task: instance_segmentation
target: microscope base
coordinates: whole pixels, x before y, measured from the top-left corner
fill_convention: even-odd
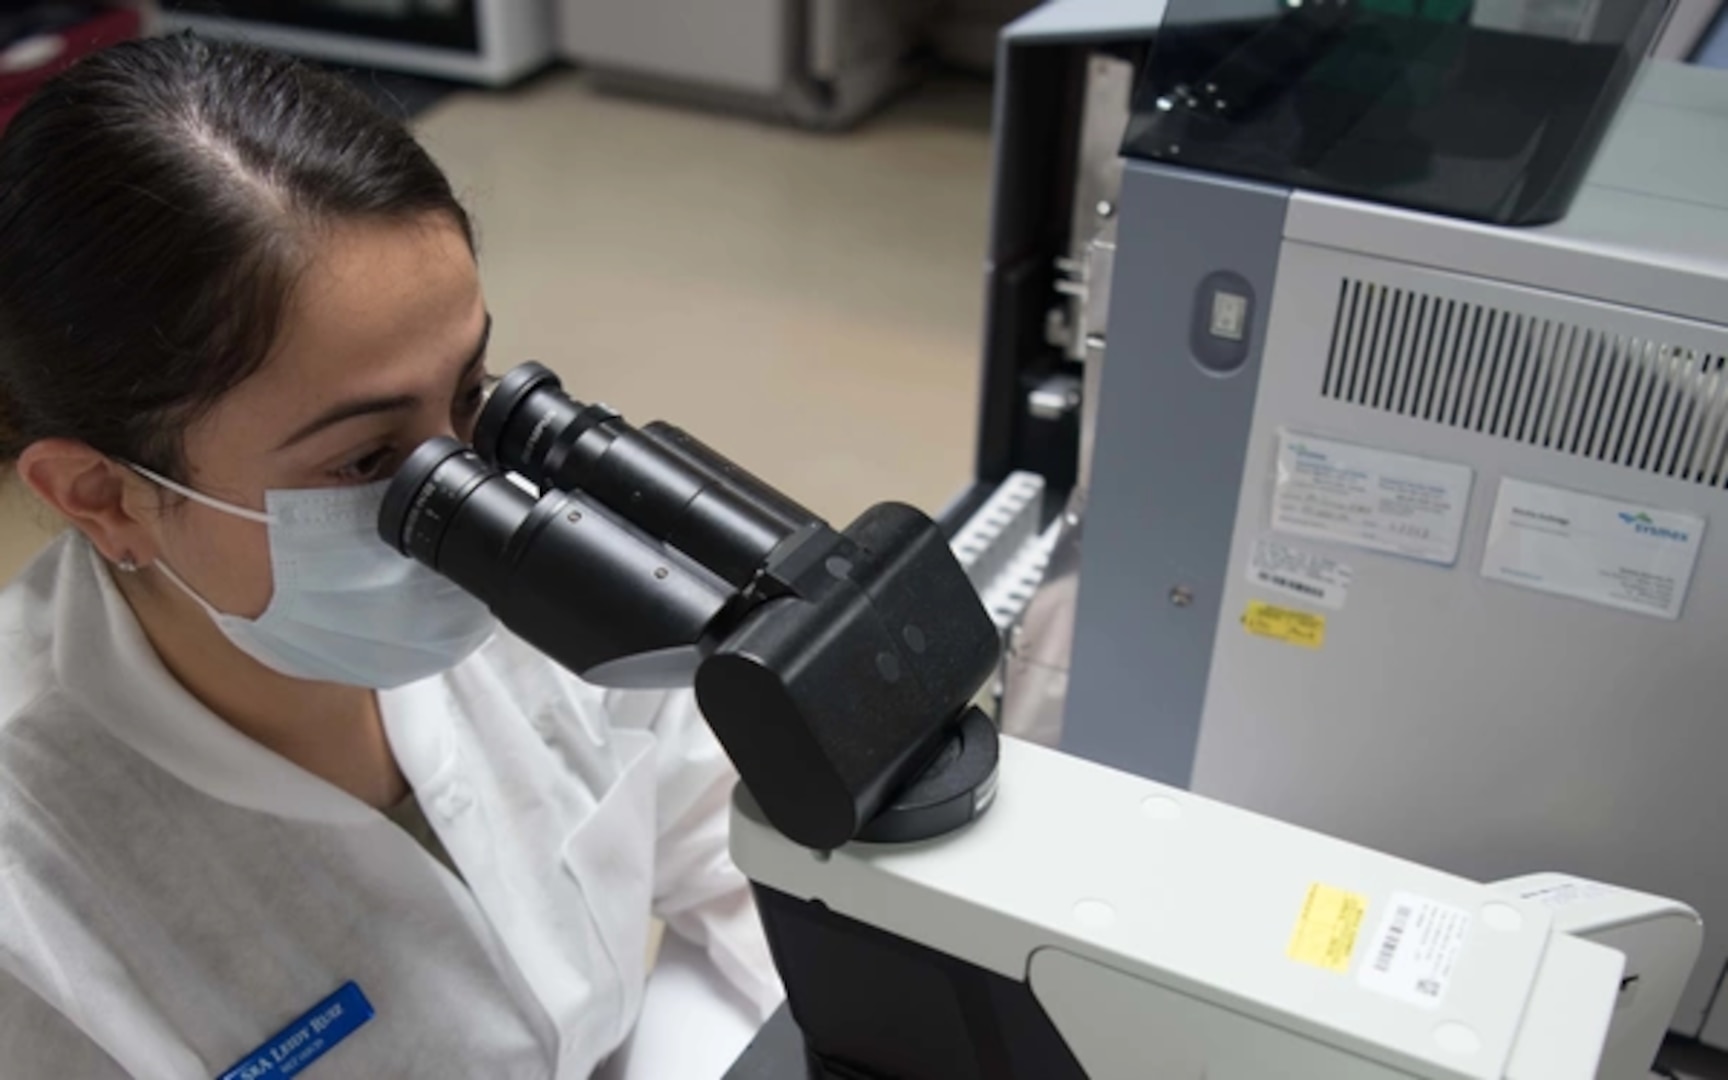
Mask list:
[[[770,888],[755,886],[756,898],[776,961],[797,1010],[797,1024],[808,1046],[809,1080],[892,1080],[941,1077],[945,1080],[1086,1080],[1085,1074],[1026,982],[1013,980],[835,913],[819,902],[802,902]],[[762,1080],[778,1080],[781,1074],[765,1073]],[[852,1063],[870,1062],[869,1070]],[[786,1080],[806,1080],[795,1073]]]

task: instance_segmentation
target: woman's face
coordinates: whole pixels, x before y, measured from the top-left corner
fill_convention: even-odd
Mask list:
[[[441,215],[410,222],[345,224],[319,234],[312,262],[296,285],[269,361],[185,433],[184,448],[191,487],[236,505],[263,510],[266,490],[353,486],[388,479],[418,444],[440,434],[469,439],[481,403],[489,322],[475,263],[458,226]],[[217,610],[250,618],[263,613],[272,593],[267,527],[184,500],[157,519],[158,554]]]

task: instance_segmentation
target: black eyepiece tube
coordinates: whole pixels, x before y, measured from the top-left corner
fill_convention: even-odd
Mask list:
[[[681,428],[662,421],[654,421],[644,426],[643,431],[666,449],[678,456],[692,467],[707,470],[735,497],[755,507],[760,513],[779,522],[788,534],[823,521],[820,517]]]
[[[523,475],[541,487],[546,468],[545,460],[560,433],[569,438],[572,424],[583,414],[585,407],[562,393],[560,381],[552,371],[537,363],[527,362],[507,372],[489,396],[475,427],[474,447],[483,460]],[[530,414],[534,419],[523,423],[511,423],[516,417]],[[524,411],[523,405],[531,398],[536,399],[534,408]]]
[[[482,413],[475,438],[480,455],[546,489],[583,493],[652,537],[671,545],[734,586],[748,583],[780,543],[815,517],[746,472],[672,428],[658,427],[642,432],[605,407],[584,405],[566,396],[555,374],[537,364],[525,364],[506,374]]]
[[[387,491],[378,527],[385,543],[427,565],[482,601],[515,633],[565,667],[583,676],[612,661],[703,643],[737,591],[698,564],[646,536],[597,503],[579,494],[553,491],[537,499],[458,442],[443,437],[429,441],[412,454]]]

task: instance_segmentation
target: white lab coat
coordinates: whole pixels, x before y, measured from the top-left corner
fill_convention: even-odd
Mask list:
[[[726,855],[726,806],[733,773],[687,695],[607,694],[581,682],[505,634],[447,674],[379,695],[388,742],[466,885],[381,814],[242,736],[192,699],[162,668],[92,548],[75,534],[57,542],[0,595],[0,1073],[9,1079],[129,1076],[178,1079],[217,1076],[350,979],[358,983],[377,1015],[303,1074],[310,1080],[344,1077],[585,1078],[628,1036],[642,1003],[650,908],[705,953],[760,1018],[781,994],[743,880]]]

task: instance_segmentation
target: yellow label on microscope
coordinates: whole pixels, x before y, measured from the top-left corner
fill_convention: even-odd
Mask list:
[[[1289,959],[1338,973],[1348,973],[1361,925],[1367,909],[1367,897],[1317,882],[1310,888],[1287,952]]]

